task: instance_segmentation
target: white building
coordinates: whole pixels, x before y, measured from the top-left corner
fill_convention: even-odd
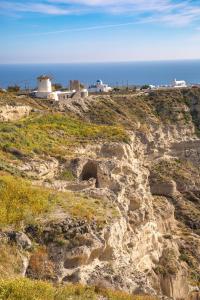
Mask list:
[[[89,92],[93,93],[97,93],[106,92],[106,93],[111,91],[112,89],[112,88],[108,86],[109,85],[103,83],[102,80],[97,80],[96,84],[89,87],[88,90]]]
[[[68,98],[72,97],[72,95],[76,93],[76,90],[68,91],[52,91],[52,84],[51,79],[49,76],[43,75],[37,78],[38,82],[38,87],[37,91],[34,92],[34,94],[36,98],[47,99],[51,99],[57,101],[64,100]],[[85,93],[86,95],[86,92]]]
[[[51,78],[45,75],[43,75],[37,78],[38,84],[38,89],[35,94],[37,98],[48,98],[48,97],[52,92],[52,87]]]
[[[154,89],[156,89],[156,86],[154,85],[149,85],[149,88],[153,90]]]
[[[183,80],[179,81],[178,81],[175,79],[172,84],[173,87],[176,88],[183,88],[187,87],[187,85],[186,81]]]

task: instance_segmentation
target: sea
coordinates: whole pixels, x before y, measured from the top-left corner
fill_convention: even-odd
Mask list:
[[[0,64],[0,88],[5,88],[12,85],[18,85],[22,88],[34,88],[37,86],[37,82],[36,78],[41,75],[44,74],[51,76],[54,83],[59,83],[66,87],[68,86],[71,79],[76,79],[81,81],[84,85],[88,86],[96,82],[96,80],[100,79],[111,86],[126,86],[150,84],[155,85],[169,85],[175,78],[178,80],[186,80],[187,83],[192,84],[200,84],[200,60],[179,60],[177,61],[165,61],[133,62],[109,63],[85,63],[51,64]]]

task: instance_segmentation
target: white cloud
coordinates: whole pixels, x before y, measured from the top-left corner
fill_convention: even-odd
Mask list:
[[[79,12],[78,11],[71,9],[63,8],[55,5],[40,3],[22,3],[18,2],[13,4],[13,3],[6,1],[2,1],[4,2],[0,2],[0,8],[2,13],[2,11],[13,12],[27,12],[44,14],[57,15],[65,15],[75,13]]]
[[[123,14],[132,16],[134,21],[139,21],[142,23],[159,23],[176,26],[186,26],[200,19],[200,8],[197,2],[200,2],[200,0],[196,0],[196,6],[192,0],[184,0],[180,1],[176,0],[42,0],[32,1],[18,0],[17,2],[13,0],[0,1],[0,8],[1,12],[6,11],[10,13],[34,13],[54,15],[60,15],[79,14],[99,12],[110,14]],[[122,23],[117,26],[124,26]]]

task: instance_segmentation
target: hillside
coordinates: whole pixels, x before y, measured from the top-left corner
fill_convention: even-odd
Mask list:
[[[22,97],[9,93],[0,93],[0,241],[1,252],[0,261],[0,299],[34,299],[50,299],[95,299],[99,300],[130,299],[176,299],[197,300],[200,293],[200,110],[200,88],[165,90],[138,93],[134,92],[114,93],[108,95],[90,96],[85,99],[74,98],[58,103]],[[43,295],[37,295],[37,289]]]

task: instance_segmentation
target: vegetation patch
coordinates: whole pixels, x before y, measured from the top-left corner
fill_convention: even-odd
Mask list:
[[[183,90],[179,89],[167,89],[167,90],[160,91],[162,90],[151,92],[148,97],[148,100],[152,105],[154,109],[155,114],[159,117],[162,122],[162,123],[173,124],[179,124],[184,125],[188,124],[192,122],[192,117],[184,99]]]
[[[55,280],[56,277],[55,272],[55,267],[53,263],[49,258],[48,252],[44,245],[39,247],[37,247],[33,252],[30,257],[29,264],[28,268],[26,272],[26,276],[33,279],[48,280]]]
[[[19,250],[15,245],[11,245],[1,240],[0,247],[0,278],[3,279],[13,278],[17,276],[20,276],[23,269],[23,264],[21,256]]]
[[[190,283],[195,286],[199,286],[200,288],[200,269],[199,265],[200,261],[199,254],[200,244],[197,238],[191,236],[191,232],[187,230],[185,230],[181,238],[181,243],[179,247],[180,255],[179,259],[187,264],[189,271],[190,279]]]
[[[166,90],[153,91],[146,93],[141,92],[140,94],[136,93],[113,94],[109,96],[100,96],[95,99],[96,101],[91,103],[90,110],[86,113],[88,118],[94,123],[107,124],[122,124],[127,128],[133,129],[137,128],[138,121],[141,125],[146,124],[148,131],[149,124],[160,124],[185,125],[192,124],[193,118],[190,107],[194,96],[192,91],[189,95],[186,90],[176,89],[164,89]],[[200,97],[200,89],[198,89],[198,97]],[[142,125],[141,132],[144,127]]]
[[[112,291],[97,291],[94,287],[90,287],[79,285],[75,285],[69,284],[62,286],[54,286],[48,282],[40,281],[34,281],[27,279],[17,279],[13,280],[0,280],[0,299],[3,300],[39,300],[64,300],[68,299],[73,300],[99,300],[100,296],[104,296],[106,300],[155,300],[155,298],[148,296],[132,296],[125,293]]]
[[[108,201],[109,200],[101,199],[101,200],[89,197],[83,194],[79,194],[70,192],[66,192],[64,193],[60,193],[59,196],[59,202],[64,211],[67,211],[70,215],[71,216],[78,219],[85,219],[90,222],[94,221],[98,223],[99,224],[104,224],[108,222],[112,222],[120,216],[119,212],[115,205]]]
[[[116,126],[96,125],[78,120],[60,113],[45,114],[33,114],[31,117],[15,122],[0,123],[0,149],[5,152],[11,149],[15,149],[26,155],[31,155],[35,153],[39,154],[56,155],[66,155],[66,150],[71,147],[84,143],[88,143],[96,141],[101,141],[105,140],[114,141],[128,142],[129,138],[122,126]]]
[[[71,216],[75,218],[85,219],[89,221],[95,221],[102,224],[111,221],[119,216],[118,211],[114,205],[105,200],[97,200],[77,193],[69,192],[62,193],[40,187],[32,186],[29,181],[6,174],[0,174],[0,228],[10,225],[20,228],[27,224],[38,222],[41,217],[48,216],[52,211],[58,207]]]
[[[22,177],[26,177],[26,176],[25,172],[19,170],[15,164],[11,164],[13,163],[9,160],[5,159],[4,160],[0,158],[0,171],[3,171],[15,176]]]
[[[172,160],[162,160],[160,161],[152,167],[151,171],[153,179],[159,182],[167,181],[172,180],[176,181],[178,183],[183,184],[181,183],[188,184],[193,184],[191,183],[195,181],[193,180],[198,180],[199,174],[199,169],[190,162],[186,160],[174,159],[170,159]]]
[[[34,99],[28,96],[20,96],[15,92],[4,92],[0,90],[0,106],[10,105],[11,106],[17,106],[28,105],[34,108],[34,109],[38,109],[42,110],[44,109],[46,110],[50,108],[50,102],[43,99],[42,100],[38,99]]]
[[[2,174],[0,176],[0,226],[3,227],[9,225],[13,225],[21,227],[23,223],[31,222],[37,216],[47,212],[55,206],[56,198],[52,191],[43,188],[37,187],[33,187],[30,182],[10,175]]]
[[[58,178],[58,179],[63,180],[70,181],[74,181],[75,179],[75,177],[71,169],[69,168],[65,168],[61,173]]]
[[[182,194],[182,196],[178,201],[175,196],[172,200],[173,204],[175,207],[175,214],[176,218],[182,222],[199,234],[200,224],[200,192],[198,191],[200,186],[199,170],[199,166],[194,166],[190,161],[174,159],[169,160],[163,160],[156,164],[152,167],[150,181],[157,184],[164,182],[168,182],[173,179],[177,184],[177,188]]]
[[[173,249],[172,249],[167,248],[163,250],[163,253],[159,263],[156,267],[155,270],[156,273],[165,276],[169,275],[173,275],[177,274],[178,270],[178,266],[177,257]]]
[[[114,94],[110,97],[98,97],[97,101],[91,104],[89,112],[87,113],[87,117],[93,122],[99,124],[107,124],[114,125],[119,124],[123,125],[126,129],[136,129],[138,122],[141,124],[147,124],[147,128],[149,123],[158,123],[158,119],[153,110],[153,106],[148,102],[146,96],[139,96],[134,94],[120,95],[116,95]]]

